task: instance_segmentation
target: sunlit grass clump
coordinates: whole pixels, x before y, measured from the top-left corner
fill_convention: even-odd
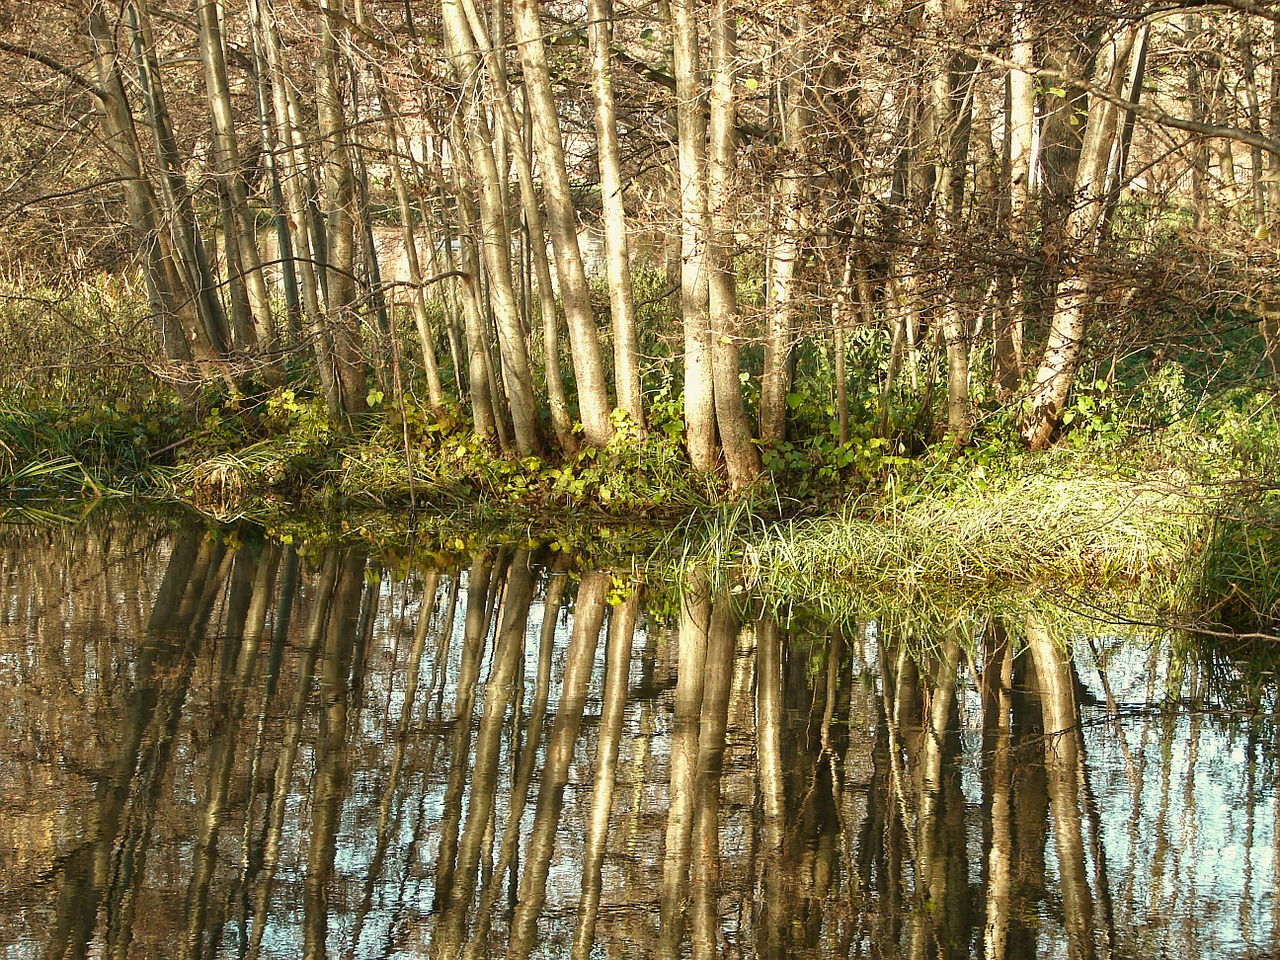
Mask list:
[[[750,577],[769,589],[806,597],[814,604],[839,611],[857,603],[854,594],[909,602],[949,595],[971,598],[1009,591],[1059,589],[1096,594],[1161,593],[1170,603],[1188,560],[1203,536],[1206,505],[1186,477],[1171,469],[1137,478],[1090,469],[1073,469],[1069,458],[1040,458],[993,479],[972,474],[921,484],[908,492],[891,493],[872,504],[853,504],[838,515],[769,526],[746,554]]]

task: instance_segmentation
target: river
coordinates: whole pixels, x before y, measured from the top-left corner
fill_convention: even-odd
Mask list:
[[[585,571],[549,550],[501,544],[448,556],[408,547],[374,560],[365,549],[275,542],[250,528],[222,530],[125,511],[70,525],[0,527],[0,956],[142,958],[814,957],[1255,957],[1280,955],[1276,697],[1272,675],[1175,631],[1106,624],[1033,604],[1015,612],[917,623],[904,611],[836,625],[734,590],[733,578],[709,571],[674,580],[633,568]]]

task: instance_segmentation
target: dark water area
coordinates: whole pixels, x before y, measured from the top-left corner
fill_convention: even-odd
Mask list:
[[[1275,702],[1272,679],[1166,630],[1143,633],[1030,613],[919,631],[899,614],[843,626],[769,615],[761,603],[710,588],[706,579],[643,583],[633,573],[573,570],[553,553],[495,546],[454,567],[411,558],[376,563],[358,549],[322,549],[125,516],[73,526],[0,528],[0,958],[765,957],[1259,957],[1280,955]]]

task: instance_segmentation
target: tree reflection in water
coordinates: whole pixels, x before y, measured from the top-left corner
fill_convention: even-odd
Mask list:
[[[411,559],[384,569],[356,550],[303,550],[253,539],[153,533],[147,521],[128,518],[50,532],[9,529],[0,540],[7,593],[1,616],[6,761],[0,767],[0,942],[11,957],[432,957],[441,960],[531,956],[1112,958],[1163,953],[1250,957],[1277,950],[1275,731],[1271,685],[1227,692],[1251,717],[1206,712],[1223,680],[1242,676],[1239,664],[1186,657],[1170,638],[1119,641],[1100,630],[1080,659],[1044,612],[939,627],[927,638],[878,622],[826,628],[785,624],[698,574],[679,587],[572,569],[549,553],[500,547],[477,552],[464,568],[439,570]]]

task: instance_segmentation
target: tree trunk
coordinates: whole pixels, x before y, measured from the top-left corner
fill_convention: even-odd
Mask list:
[[[317,62],[316,104],[324,180],[326,230],[325,235],[324,268],[327,279],[327,312],[333,339],[333,354],[343,413],[349,416],[364,412],[367,405],[364,361],[360,348],[355,267],[356,188],[340,80],[338,39],[332,18],[337,16],[332,0],[320,0],[319,22],[320,50]]]
[[[187,286],[194,296],[195,306],[211,350],[220,357],[226,354],[229,337],[227,320],[209,261],[183,171],[183,162],[173,129],[161,76],[147,2],[137,0],[127,7],[135,37],[135,54],[138,64],[139,86],[143,94],[158,161],[163,175],[160,184],[167,213],[166,217],[176,260],[180,265]]]
[[[678,181],[681,227],[680,307],[683,315],[684,355],[684,411],[689,461],[696,471],[713,471],[717,456],[712,354],[709,327],[705,239],[706,195],[706,124],[704,83],[700,61],[694,0],[673,0],[670,4],[674,68],[677,92]]]
[[[121,180],[129,223],[136,237],[144,264],[143,271],[154,321],[165,355],[172,360],[212,360],[213,352],[198,318],[188,306],[180,306],[185,300],[163,235],[158,231],[155,196],[144,172],[134,121],[120,73],[114,39],[102,9],[95,5],[86,16],[85,29],[89,52],[94,61],[98,79],[97,101],[101,112],[109,155],[116,174]]]
[[[789,76],[781,81],[783,109],[781,152],[784,158],[781,174],[775,184],[775,203],[778,210],[776,228],[769,250],[769,272],[770,276],[760,401],[760,440],[766,443],[779,443],[786,439],[787,397],[792,387],[792,358],[799,321],[800,279],[805,224],[804,205],[806,183],[802,160],[807,132],[807,107],[804,102],[805,86],[802,78]],[[804,58],[807,19],[801,14],[793,31],[800,58]]]
[[[734,99],[736,40],[735,17],[726,9],[726,0],[716,0],[712,14],[712,76],[709,134],[707,245],[708,305],[716,417],[731,487],[739,491],[753,482],[761,472],[761,459],[752,437],[751,426],[742,397],[737,339],[740,325],[736,289],[731,181],[736,155],[736,109]]]
[[[543,32],[536,0],[514,0],[512,7],[515,36],[523,67],[530,116],[533,122],[539,161],[543,176],[548,225],[555,254],[561,297],[564,307],[577,382],[579,410],[587,443],[598,446],[606,445],[612,436],[611,410],[596,324],[590,302],[590,293],[577,240],[576,223],[561,134],[543,38]]]
[[[470,87],[466,108],[466,148],[479,201],[480,237],[489,283],[489,301],[494,310],[503,370],[518,449],[523,457],[541,448],[530,364],[511,273],[511,236],[502,194],[504,178],[499,171],[493,149],[493,137],[479,93],[474,87],[474,78],[479,75],[480,61],[470,30],[457,0],[446,0],[442,7],[450,43],[454,71],[460,82]]]
[[[409,302],[418,336],[427,383],[429,403],[435,408],[443,404],[444,396],[435,352],[434,339],[428,318],[422,271],[418,255],[411,200],[403,174],[398,133],[394,115],[384,87],[379,80],[378,90],[383,112],[386,118],[386,135],[388,140],[391,172],[398,205],[410,285]]]
[[[1029,256],[1034,197],[1032,186],[1036,163],[1034,154],[1036,82],[1030,71],[1034,68],[1033,34],[1026,3],[1018,5],[1013,14],[1011,59],[1016,66],[1008,74],[1006,133],[1009,196],[1007,209],[1008,236],[1012,257],[1019,258]],[[1023,374],[1022,344],[1026,303],[1029,295],[1027,274],[1015,266],[1009,287],[1012,295],[1005,310],[999,312],[993,331],[995,380],[1004,397],[1013,397],[1020,388]]]
[[[316,358],[317,372],[329,415],[335,418],[342,414],[342,391],[336,375],[333,345],[321,300],[321,287],[316,267],[319,258],[313,238],[307,186],[311,179],[297,99],[285,75],[280,40],[275,27],[275,16],[271,0],[251,0],[250,13],[256,23],[264,45],[271,77],[273,112],[279,141],[284,149],[279,159],[282,183],[291,224],[292,247],[288,255],[294,257],[301,292],[303,313]]]
[[[974,67],[957,53],[947,52],[936,66],[929,91],[922,142],[931,145],[937,156],[933,166],[933,211],[938,230],[944,246],[956,233],[963,207],[964,177],[973,97]],[[971,414],[969,398],[969,337],[960,301],[961,279],[957,271],[952,269],[946,283],[945,301],[941,306],[941,331],[946,350],[948,405],[948,430],[954,443],[966,443],[971,427]],[[928,14],[940,32],[948,29],[950,19],[958,12],[951,0],[928,0]]]
[[[1048,445],[1057,429],[1083,350],[1085,333],[1094,292],[1083,265],[1077,265],[1059,285],[1048,341],[1031,392],[1031,407],[1022,428],[1023,438],[1036,450]],[[1107,172],[1120,121],[1120,109],[1099,96],[1091,98],[1086,130],[1078,165],[1076,192],[1080,198],[1066,221],[1064,236],[1077,256],[1088,257],[1095,253],[1105,224]],[[1140,28],[1129,27],[1112,39],[1102,81],[1117,95],[1122,94],[1129,78],[1128,69]]]
[[[645,427],[628,244],[610,50],[613,14],[611,0],[588,0],[587,8],[589,41],[591,50],[592,82],[606,258],[606,274],[609,291],[613,332],[614,376],[618,407],[626,411],[640,430]]]
[[[537,294],[542,322],[544,375],[547,384],[548,404],[557,441],[563,451],[572,453],[577,446],[568,409],[559,357],[559,321],[547,250],[545,225],[533,173],[532,124],[522,124],[516,116],[504,60],[496,54],[483,22],[472,0],[461,1],[475,43],[483,53],[488,70],[496,89],[496,99],[515,163],[528,237],[527,249],[537,278]]]
[[[228,236],[234,233],[253,322],[253,343],[240,344],[241,348],[256,347],[270,360],[275,350],[274,323],[257,243],[254,218],[249,203],[234,123],[220,21],[221,14],[217,0],[199,0],[196,10],[200,55],[204,68],[206,90],[212,125],[211,163],[222,185],[232,219],[223,225]]]

